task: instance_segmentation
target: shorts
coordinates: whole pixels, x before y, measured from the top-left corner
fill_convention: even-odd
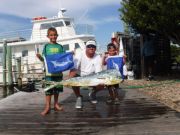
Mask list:
[[[60,94],[58,93],[63,92],[63,86],[61,85],[59,85],[45,92],[46,97],[47,96],[49,95]],[[45,79],[47,81],[51,81],[60,82],[63,78],[63,76],[46,76]],[[48,86],[50,85],[45,85]]]

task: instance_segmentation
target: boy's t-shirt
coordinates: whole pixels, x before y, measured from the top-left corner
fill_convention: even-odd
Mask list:
[[[58,44],[59,43],[55,44],[48,44],[50,43],[46,44],[45,45],[43,49],[42,55],[45,56],[55,54],[61,53],[65,53],[65,51],[62,45]],[[62,76],[62,73],[55,73],[51,74],[53,73],[48,73],[47,69],[46,72],[46,76]]]
[[[65,52],[63,46],[59,44],[45,44],[42,54],[44,55],[42,56],[49,55],[60,53],[64,53]]]

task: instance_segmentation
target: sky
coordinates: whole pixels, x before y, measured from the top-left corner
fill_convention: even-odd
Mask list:
[[[93,29],[93,33],[95,36],[98,44],[102,46],[105,46],[110,42],[112,33],[118,31],[123,32],[123,23],[120,19],[120,12],[117,10],[121,7],[120,2],[122,0],[12,0],[1,0],[0,9],[0,36],[4,34],[5,33],[14,31],[22,29],[27,29],[32,27],[31,20],[31,18],[38,16],[45,16],[49,18],[56,16],[60,8],[66,8],[67,10],[66,15],[74,18],[74,23],[77,24],[86,24],[91,25]]]

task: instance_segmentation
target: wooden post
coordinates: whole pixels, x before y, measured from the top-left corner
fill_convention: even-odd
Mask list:
[[[5,86],[3,86],[3,98],[7,97],[7,87]]]
[[[13,82],[16,86],[17,82],[17,75],[18,77],[17,71],[17,67],[16,58],[14,57],[12,57],[13,62],[12,60],[12,66],[13,78]]]
[[[3,85],[5,88],[6,84],[6,60],[7,46],[7,42],[5,39],[3,42]]]
[[[7,46],[7,65],[8,71],[7,69],[8,73],[8,91],[9,91],[8,95],[10,95],[14,93],[13,88],[13,84],[12,71],[12,58],[11,47],[9,46]]]
[[[20,57],[18,58],[17,59],[17,68],[18,78],[17,82],[18,80],[18,88],[22,88],[22,84],[21,71],[21,57]]]
[[[144,70],[144,62],[143,49],[143,43],[144,45],[143,39],[143,35],[141,33],[140,38],[140,43],[141,57],[141,78],[144,78],[145,75]]]
[[[9,46],[7,46],[7,60],[8,68],[7,66],[8,70],[8,85],[11,86],[13,85],[12,70],[12,58],[11,47]]]

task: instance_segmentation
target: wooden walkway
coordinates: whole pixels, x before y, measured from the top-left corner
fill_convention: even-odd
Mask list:
[[[88,100],[88,91],[86,90],[81,91],[84,98],[84,108],[81,110],[76,110],[74,107],[75,101],[75,97],[71,89],[66,89],[60,96],[60,101],[64,107],[64,112],[55,112],[52,110],[50,114],[44,117],[39,114],[43,110],[44,104],[44,96],[43,91],[33,92],[29,93],[25,92],[19,92],[0,101],[0,135],[67,135],[180,135],[180,113],[174,111],[160,103],[144,95],[133,89],[129,90],[121,90],[121,105],[107,105],[105,102],[107,94],[107,91],[103,91],[99,92],[97,96],[99,101],[98,105],[92,105]]]

